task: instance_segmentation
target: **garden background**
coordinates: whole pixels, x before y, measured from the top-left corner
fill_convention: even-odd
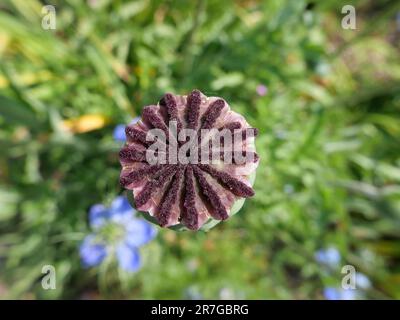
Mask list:
[[[263,299],[400,298],[400,45],[400,3],[396,1],[349,1],[332,0],[308,2],[301,0],[172,1],[72,0],[60,1],[2,0],[0,4],[0,298],[39,299],[71,298],[76,299],[116,298],[173,299]],[[123,143],[114,137],[116,125],[128,123],[139,114],[143,106],[157,102],[166,91],[185,95],[196,87],[206,94],[224,97],[235,111],[242,113],[251,125],[258,128],[257,151],[261,159],[255,183],[256,196],[248,200],[237,215],[208,232],[177,232],[156,227],[157,235],[140,249],[141,267],[137,272],[125,272],[112,257],[95,267],[84,268],[79,249],[84,238],[93,231],[87,214],[94,203],[109,206],[117,196],[125,194],[119,184],[118,152]],[[356,290],[345,293],[340,287],[343,275],[340,268],[351,264],[363,278]],[[52,4],[56,10],[56,30],[42,29],[42,6]],[[43,265],[53,265],[56,272],[56,290],[44,290],[42,286]],[[353,5],[356,10],[356,30],[342,29],[343,5]]]

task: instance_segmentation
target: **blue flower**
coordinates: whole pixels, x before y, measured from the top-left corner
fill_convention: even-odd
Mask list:
[[[99,242],[97,242],[94,235],[90,234],[90,235],[86,236],[83,242],[80,247],[80,253],[82,264],[86,267],[88,267],[100,264],[103,261],[107,254],[106,246]]]
[[[126,141],[126,136],[125,131],[126,125],[122,124],[118,124],[114,129],[113,134],[114,140],[124,142]],[[140,119],[140,117],[135,117],[130,123],[131,125],[137,123]]]
[[[133,272],[137,271],[140,267],[141,265],[140,256],[138,251],[135,247],[131,247],[125,243],[121,243],[117,245],[116,250],[116,255],[120,268],[126,271]]]
[[[323,292],[324,296],[327,300],[352,300],[356,299],[356,290],[350,289],[344,290],[346,289],[331,287],[326,287]]]
[[[125,128],[126,126],[122,124],[118,124],[114,129],[113,134],[114,140],[119,141],[125,141],[126,139],[125,132]]]
[[[359,288],[366,290],[370,288],[371,287],[371,283],[368,277],[362,273],[358,272],[356,274],[356,287]]]
[[[93,205],[89,211],[89,224],[94,232],[85,237],[80,247],[80,254],[83,266],[88,267],[96,266],[102,263],[106,256],[111,255],[115,256],[121,269],[131,272],[137,271],[141,265],[139,248],[154,238],[156,234],[156,229],[146,221],[135,217],[133,209],[125,197],[119,195],[112,203],[110,207],[106,207],[100,204]]]
[[[364,293],[361,289],[366,290],[371,287],[371,283],[367,276],[362,273],[357,272],[355,278],[355,289],[346,289],[334,287],[326,287],[323,292],[324,296],[327,300],[354,300],[358,298],[364,298]]]
[[[338,267],[340,262],[341,258],[340,252],[335,248],[334,247],[330,247],[330,248],[318,250],[315,254],[315,257],[316,261],[320,263],[328,266],[332,268]]]

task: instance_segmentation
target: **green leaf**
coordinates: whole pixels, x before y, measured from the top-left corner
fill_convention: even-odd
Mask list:
[[[0,95],[0,115],[4,118],[6,122],[16,124],[23,125],[32,128],[36,128],[41,125],[35,116],[34,113],[25,107],[20,103],[7,97]]]

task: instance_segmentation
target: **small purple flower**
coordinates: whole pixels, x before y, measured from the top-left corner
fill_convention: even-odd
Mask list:
[[[134,210],[130,205],[126,198],[122,196],[118,196],[108,208],[100,204],[93,205],[89,211],[89,222],[92,229],[93,233],[86,236],[81,245],[79,250],[83,267],[89,267],[96,266],[102,263],[105,258],[109,255],[115,255],[121,269],[131,272],[137,271],[141,267],[139,248],[154,238],[156,234],[156,229],[146,221],[135,217]]]
[[[261,84],[257,86],[256,91],[259,96],[264,96],[268,93],[268,89],[267,86]]]
[[[113,134],[114,140],[124,142],[126,141],[126,136],[125,131],[126,125],[122,124],[118,124],[114,129]],[[134,124],[138,122],[140,119],[140,117],[135,117],[131,122],[130,124]]]
[[[316,261],[320,263],[328,266],[332,268],[334,268],[338,267],[340,262],[341,258],[340,252],[335,248],[334,247],[330,247],[326,249],[322,249],[318,250],[315,254],[315,257]]]

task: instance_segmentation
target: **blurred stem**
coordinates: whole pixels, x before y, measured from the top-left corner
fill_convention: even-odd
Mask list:
[[[49,242],[53,244],[67,241],[81,241],[84,237],[86,234],[82,232],[73,232],[69,233],[66,233],[55,236]]]
[[[9,86],[12,91],[15,95],[29,110],[34,112],[37,114],[42,114],[46,111],[47,107],[40,101],[36,99],[27,92],[24,87],[19,84],[17,77],[18,72],[14,68],[9,65],[4,64],[0,64],[0,70],[5,76],[9,82]]]
[[[113,258],[113,254],[109,254],[100,266],[99,271],[99,291],[102,296],[106,296],[107,294],[107,272],[112,262]]]
[[[198,0],[196,3],[194,14],[193,22],[191,28],[183,41],[182,46],[183,64],[182,73],[184,77],[187,77],[189,72],[192,67],[194,58],[193,53],[193,47],[195,39],[196,34],[200,24],[200,17],[205,9],[206,7],[206,0]]]

